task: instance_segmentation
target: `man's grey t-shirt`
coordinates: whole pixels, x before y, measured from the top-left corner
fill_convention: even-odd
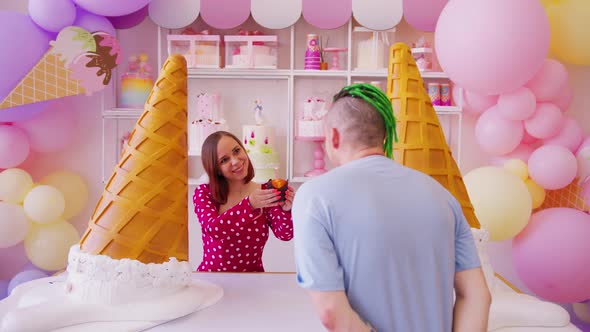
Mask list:
[[[443,187],[429,176],[398,164],[383,156],[369,156],[348,163],[302,185],[296,194],[293,209],[295,252],[298,284],[305,288],[318,291],[344,290],[354,310],[379,331],[445,331],[452,331],[453,291],[454,273],[478,267],[480,263],[470,228],[456,199]]]

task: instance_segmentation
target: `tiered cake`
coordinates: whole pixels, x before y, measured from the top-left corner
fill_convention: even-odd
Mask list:
[[[312,97],[307,99],[306,99],[303,105],[303,117],[298,121],[297,136],[300,137],[324,137],[323,118],[327,112],[326,103],[323,99]]]
[[[280,166],[278,155],[274,146],[275,142],[275,137],[274,128],[264,125],[264,121],[262,117],[262,106],[260,101],[256,100],[254,109],[256,125],[243,125],[243,142],[255,171],[255,176],[253,181],[260,183],[264,183],[271,179],[275,178]]]
[[[190,150],[200,153],[203,142],[208,136],[214,132],[222,130],[228,131],[228,127],[224,118],[223,117],[223,111],[221,105],[221,97],[217,94],[204,93],[197,96],[196,119],[192,121],[189,126],[189,144]]]

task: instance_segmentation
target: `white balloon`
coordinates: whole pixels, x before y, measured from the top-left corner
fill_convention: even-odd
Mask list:
[[[586,147],[582,149],[577,153],[578,172],[577,176],[581,184],[590,178],[590,147]]]
[[[27,216],[33,221],[37,223],[44,224],[53,222],[63,215],[65,208],[65,201],[64,196],[59,190],[52,186],[46,185],[41,185],[32,189],[26,196],[23,203],[24,210]]]
[[[0,201],[15,203],[21,203],[26,195],[33,187],[33,180],[30,174],[21,169],[15,168],[7,169],[0,173]]]
[[[164,28],[173,29],[182,28],[188,26],[196,20],[200,11],[200,1],[190,0],[152,0],[149,5],[148,9],[150,17],[154,23]]]
[[[18,204],[4,202],[0,202],[0,248],[7,248],[15,245],[23,241],[29,230],[31,223],[27,217],[22,206]]]

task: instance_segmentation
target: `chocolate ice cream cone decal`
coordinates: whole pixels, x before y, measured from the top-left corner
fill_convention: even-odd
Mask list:
[[[418,170],[431,176],[444,186],[460,203],[466,218],[471,227],[480,229],[480,224],[476,217],[459,169],[446,142],[443,131],[430,99],[424,87],[424,83],[408,46],[403,43],[397,43],[391,47],[388,74],[387,95],[392,102],[393,109],[397,120],[398,142],[394,144],[394,160],[408,167]]]
[[[185,58],[179,55],[172,55],[167,59],[146,103],[144,111],[131,134],[129,141],[118,164],[114,170],[93,213],[87,229],[80,242],[82,251],[89,253],[106,255],[116,259],[128,258],[138,260],[144,263],[163,263],[173,256],[181,261],[187,260],[188,252],[187,167],[188,163],[187,146],[187,72]]]

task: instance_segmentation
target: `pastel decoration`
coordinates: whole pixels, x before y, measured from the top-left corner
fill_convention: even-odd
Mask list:
[[[551,102],[560,108],[562,112],[566,112],[568,109],[570,105],[573,98],[573,91],[569,83],[568,81],[561,89],[561,90],[558,97]]]
[[[531,117],[535,113],[536,107],[536,99],[534,94],[529,89],[522,87],[512,92],[506,93],[499,96],[498,103],[498,109],[504,118],[511,120],[525,120]]]
[[[561,91],[562,87],[568,83],[568,72],[564,65],[558,61],[553,59],[545,59],[542,67],[526,85],[534,94],[538,102],[546,101],[550,101],[558,97]]]
[[[32,118],[36,116],[45,110],[53,101],[46,101],[42,102],[38,102],[30,104],[26,104],[0,110],[0,122],[16,122],[26,120]],[[4,83],[1,79],[0,81],[0,86]]]
[[[33,188],[25,197],[23,204],[24,211],[28,217],[34,222],[38,224],[45,224],[54,222],[63,215],[65,208],[65,199],[63,194],[56,188],[48,185],[40,185]]]
[[[0,202],[0,248],[6,248],[14,246],[23,240],[29,230],[31,223],[27,217],[22,206],[18,204],[5,202]]]
[[[182,28],[189,25],[195,21],[200,13],[201,1],[187,0],[152,0],[148,7],[149,16],[153,22],[162,27],[170,29],[175,29]]]
[[[378,31],[391,29],[398,25],[402,18],[404,10],[403,5],[404,1],[400,0],[352,0],[352,9],[353,15],[356,21],[363,26],[369,29]]]
[[[257,0],[251,0],[251,15],[258,24],[270,29],[282,29],[287,28],[296,23],[301,16],[302,8],[302,0],[285,0],[279,1]]]
[[[20,128],[9,125],[0,125],[0,168],[11,168],[19,165],[26,160],[30,151],[30,143],[26,133]]]
[[[551,53],[561,61],[571,64],[580,65],[590,65],[590,43],[584,42],[590,39],[590,32],[588,29],[588,17],[590,17],[590,2],[583,0],[563,0],[546,7],[547,14],[551,29],[551,40],[550,47]]]
[[[580,153],[581,150],[587,147],[590,147],[590,135],[588,136],[586,136],[578,148],[577,152],[575,154]]]
[[[525,130],[524,135],[523,133],[523,138],[521,142],[523,144],[533,144],[539,141],[538,140],[538,139],[532,136]]]
[[[489,96],[487,95],[468,90],[464,90],[464,99],[465,103],[471,111],[471,113],[480,114],[497,104],[498,96],[496,95]]]
[[[96,52],[97,48],[96,42],[92,34],[87,30],[83,28],[75,26],[71,26],[65,28],[60,31],[55,40],[51,40],[50,44],[53,48],[54,53],[59,54],[59,59],[64,62],[67,67],[78,57],[82,54],[89,52]]]
[[[52,32],[58,32],[63,28],[72,25],[76,17],[76,8],[74,4],[71,0],[29,0],[28,5],[28,12],[34,22],[45,30]]]
[[[47,225],[33,225],[30,230],[25,239],[25,249],[27,256],[34,265],[42,269],[52,271],[62,269],[66,267],[68,254],[70,247],[79,241],[80,237],[76,229],[70,223],[61,220]]]
[[[530,217],[532,205],[531,196],[525,184],[520,178],[501,167],[488,166],[475,169],[464,176],[464,181],[470,198],[473,204],[476,215],[482,226],[489,231],[491,241],[501,241],[509,239],[513,237],[521,231],[526,225]]]
[[[26,282],[42,278],[48,277],[47,274],[39,270],[25,270],[15,275],[10,281],[7,288],[7,293],[9,294],[13,291],[15,287]]]
[[[22,270],[29,260],[26,256],[24,246],[24,242],[20,242],[19,244],[9,247],[0,249],[0,262],[2,262],[2,268],[0,268],[0,279],[5,280],[9,280],[17,273]]]
[[[89,194],[87,184],[81,176],[75,173],[66,171],[61,171],[59,172],[52,173],[40,180],[41,184],[52,186],[60,191],[63,195],[65,202],[64,211],[62,215],[63,219],[67,220],[78,215],[86,207]]]
[[[517,159],[521,160],[526,163],[527,163],[530,156],[535,149],[529,145],[525,144],[521,144],[515,148],[513,151],[505,155],[497,156],[493,157],[491,161],[493,165],[499,166],[503,166],[506,161],[513,159]]]
[[[8,287],[9,281],[5,280],[0,280],[0,301],[8,296]]]
[[[0,172],[0,201],[11,203],[22,203],[26,195],[33,187],[33,180],[30,174],[24,170],[16,168],[11,168]]]
[[[203,20],[212,27],[220,29],[230,29],[238,26],[247,20],[250,14],[251,2],[250,0],[201,0],[200,6],[200,13]]]
[[[475,130],[475,136],[480,147],[487,153],[494,155],[501,155],[509,153],[515,149],[520,143],[522,139],[524,131],[522,122],[509,120],[505,119],[497,109],[497,107],[493,107],[482,114],[476,123]]]
[[[537,105],[535,113],[532,117],[524,121],[524,125],[527,132],[533,137],[541,139],[549,138],[556,135],[562,128],[564,120],[562,113],[557,106],[549,103],[541,103]]]
[[[550,138],[543,141],[544,145],[557,145],[565,147],[571,151],[571,152],[575,154],[583,140],[583,133],[582,129],[576,120],[568,116],[566,116],[562,127],[558,134]]]
[[[517,176],[522,180],[524,181],[525,180],[529,177],[527,164],[523,161],[519,159],[511,159],[504,162],[503,167],[510,172]]]
[[[302,0],[303,6],[302,14],[306,21],[312,25],[320,29],[335,29],[340,27],[347,23],[350,19],[352,14],[352,0]]]
[[[580,183],[586,182],[590,184],[590,170],[590,146],[578,150],[576,157],[578,165],[577,173],[577,177]]]
[[[434,32],[440,15],[448,0],[413,0],[409,1],[403,1],[403,12],[404,18],[411,26],[420,31],[429,32]]]
[[[543,203],[545,199],[546,195],[545,189],[533,180],[529,178],[524,181],[524,182],[528,189],[531,196],[532,202],[532,209],[535,209],[540,207]]]
[[[506,0],[453,0],[448,3],[441,13],[435,32],[435,47],[439,62],[442,68],[450,77],[452,81],[468,90],[488,95],[495,95],[516,90],[530,80],[541,67],[547,53],[549,42],[549,26],[545,12],[538,0],[524,0],[520,1]],[[520,51],[507,53],[509,50],[518,50]]]
[[[128,29],[136,26],[143,22],[148,14],[148,7],[147,5],[135,12],[122,16],[117,16],[107,17],[109,21],[110,21],[114,28],[119,29]]]
[[[576,158],[571,151],[563,147],[554,145],[546,145],[540,147],[533,152],[529,158],[528,163],[530,177],[537,183],[546,189],[551,190],[561,189],[571,183],[577,175],[577,162]]]
[[[16,123],[15,126],[22,129],[26,134],[30,143],[31,150],[43,153],[49,153],[59,151],[69,146],[72,142],[77,133],[76,120],[76,114],[72,111],[68,109],[68,105],[62,101],[57,101],[49,107],[46,111],[31,119]]]
[[[93,14],[103,16],[124,16],[136,12],[147,5],[151,0],[127,0],[123,1],[117,0],[74,0],[72,1],[80,7]]]
[[[72,25],[77,26],[83,28],[91,33],[98,32],[98,31],[107,33],[112,35],[116,35],[116,31],[112,24],[106,17],[94,14],[83,9],[79,7],[77,7],[76,19]]]
[[[0,10],[0,20],[5,28],[0,29],[0,45],[3,45],[3,52],[0,52],[0,71],[2,74],[2,79],[0,79],[0,100],[4,99],[13,89],[26,74],[43,56],[49,48],[49,36],[27,16],[16,12]],[[0,121],[7,121],[11,117],[4,118],[4,112],[10,112],[6,110],[0,110]],[[10,116],[18,120],[18,116],[16,112]]]
[[[512,256],[515,269],[518,275],[525,285],[535,294],[547,300],[562,303],[568,303],[584,301],[590,297],[590,265],[587,260],[587,254],[590,250],[590,215],[578,210],[570,208],[550,208],[534,213],[527,227],[512,241]]]

